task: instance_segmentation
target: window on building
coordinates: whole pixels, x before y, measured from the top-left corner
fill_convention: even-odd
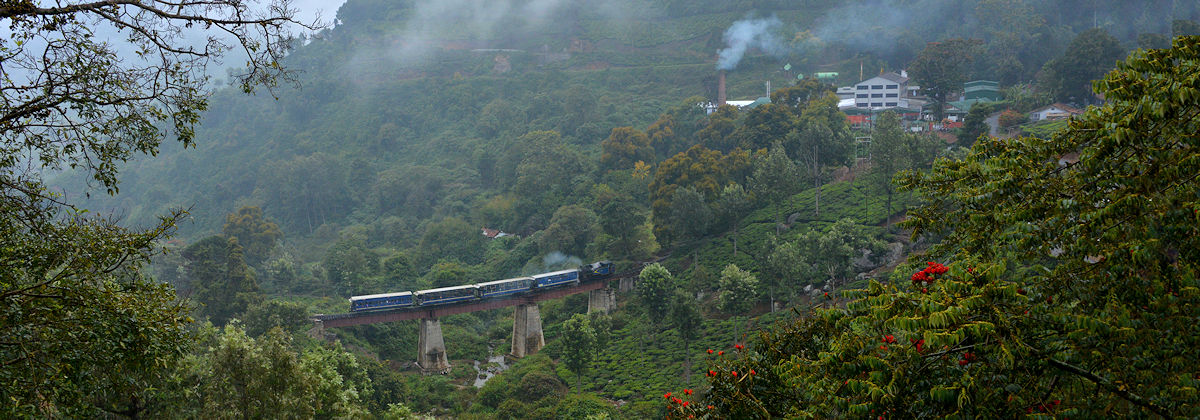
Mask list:
[[[868,107],[868,103],[856,103],[856,107],[863,108],[864,108]]]
[[[858,90],[866,90],[870,87],[867,85],[857,85],[856,88]]]
[[[858,94],[857,93],[856,98],[866,98],[870,95],[866,94]]]
[[[887,85],[887,89],[897,89],[900,87],[897,85],[892,84],[894,85]]]
[[[885,87],[882,85],[873,85],[872,84],[871,89],[882,89]]]
[[[875,98],[882,98],[883,96],[883,94],[881,93],[874,93],[870,95],[872,96],[870,97]]]
[[[888,93],[887,92],[886,97],[890,98],[894,98],[898,97],[898,94],[896,93]]]
[[[883,103],[871,103],[871,106],[874,107],[882,107],[883,105]]]
[[[890,102],[886,103],[886,106],[890,107],[894,107],[897,106],[897,103],[893,102]]]

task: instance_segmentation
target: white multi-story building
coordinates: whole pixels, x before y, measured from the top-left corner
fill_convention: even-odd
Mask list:
[[[889,72],[860,82],[853,86],[854,100],[854,107],[875,109],[884,108],[907,108],[910,88],[907,83],[909,78],[893,72]]]

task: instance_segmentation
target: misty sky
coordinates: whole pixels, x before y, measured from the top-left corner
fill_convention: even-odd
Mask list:
[[[336,14],[337,10],[346,0],[294,0],[294,7],[299,10],[298,15],[299,21],[311,21],[319,11],[322,20],[331,24]]]

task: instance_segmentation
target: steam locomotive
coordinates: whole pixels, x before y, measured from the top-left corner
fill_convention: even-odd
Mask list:
[[[408,291],[372,295],[354,296],[349,299],[352,312],[374,310],[432,306],[467,301],[481,300],[526,293],[535,290],[540,290],[579,284],[581,282],[609,278],[613,273],[613,264],[609,261],[600,261],[573,269],[564,270],[488,282],[418,291],[414,292]]]

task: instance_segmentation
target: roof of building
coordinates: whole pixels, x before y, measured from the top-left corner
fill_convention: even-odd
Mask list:
[[[998,90],[999,86],[999,83],[995,81],[981,80],[977,80],[964,83],[964,90],[967,91],[983,89],[992,90]]]
[[[888,72],[880,75],[879,77],[898,83],[902,84],[908,82],[909,78],[901,75],[894,72]]]
[[[900,84],[906,84],[909,78],[900,75],[893,72],[881,74],[880,75],[866,79],[855,84],[855,86],[865,84],[874,80],[879,79],[890,82]]]
[[[1044,106],[1031,111],[1031,113],[1035,113],[1044,111],[1052,108],[1056,108],[1061,110],[1075,115],[1081,114],[1085,111],[1062,103],[1055,103],[1050,105]]]
[[[987,98],[979,98],[977,99],[968,99],[959,101],[955,101],[947,102],[947,104],[951,106],[964,112],[969,112],[973,105],[977,103],[986,102],[994,102]]]
[[[752,109],[758,106],[772,103],[771,98],[763,96],[765,97],[760,97],[754,101],[750,104],[745,107]]]

